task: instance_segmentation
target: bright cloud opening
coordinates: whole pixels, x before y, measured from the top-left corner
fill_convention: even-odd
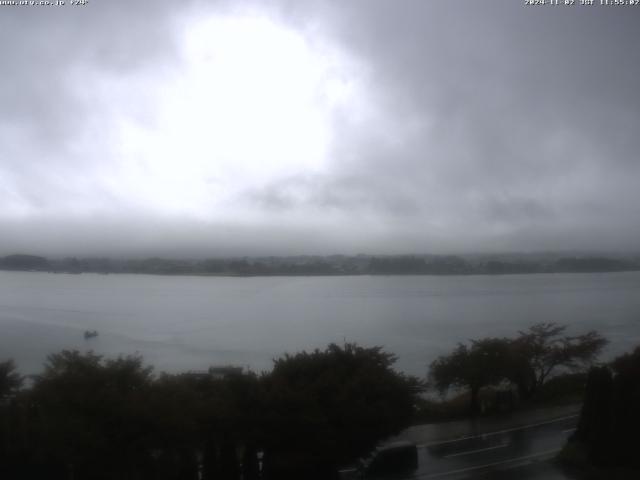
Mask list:
[[[266,17],[213,17],[190,25],[182,31],[180,67],[168,76],[159,87],[156,82],[154,110],[150,124],[139,123],[131,117],[121,118],[118,123],[120,169],[119,188],[126,195],[132,195],[136,204],[149,206],[161,212],[186,213],[199,217],[218,217],[229,212],[229,204],[237,194],[289,175],[320,173],[326,168],[332,139],[332,117],[354,100],[354,77],[344,59],[330,48],[313,44],[300,33],[277,24]]]

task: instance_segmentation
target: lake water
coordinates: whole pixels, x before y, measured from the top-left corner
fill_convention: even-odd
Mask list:
[[[535,322],[548,321],[567,324],[572,334],[596,328],[611,341],[605,353],[606,358],[640,345],[640,272],[600,274],[555,274],[488,276],[365,276],[343,277],[257,277],[253,278],[126,275],[63,274],[0,272],[0,359],[14,358],[23,373],[38,373],[48,354],[66,348],[95,351],[110,356],[139,352],[158,370],[174,371],[206,369],[209,365],[241,364],[258,371],[270,368],[273,357],[306,349],[321,348],[332,342],[353,341],[366,346],[380,345],[399,356],[397,368],[416,375],[424,376],[428,364],[438,355],[449,351],[460,341],[487,336],[513,335]],[[99,337],[85,341],[84,330],[98,330]]]

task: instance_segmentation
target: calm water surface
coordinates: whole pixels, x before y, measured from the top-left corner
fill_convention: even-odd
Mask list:
[[[382,345],[399,356],[397,367],[407,372],[423,376],[430,361],[454,347],[457,342],[484,336],[514,335],[519,330],[539,321],[554,321],[569,325],[572,333],[596,328],[612,341],[605,354],[609,357],[640,344],[640,272],[601,274],[561,274],[435,277],[431,276],[281,277],[244,278],[82,274],[78,275],[15,272],[0,272],[0,360],[13,357],[25,374],[39,371],[48,354],[65,348],[88,349],[111,356],[138,352],[159,370],[175,371],[205,368],[210,365],[235,364],[258,370],[268,369],[273,358],[283,353],[323,347],[330,342],[354,341],[364,345]],[[84,341],[84,330],[98,330],[99,337]]]

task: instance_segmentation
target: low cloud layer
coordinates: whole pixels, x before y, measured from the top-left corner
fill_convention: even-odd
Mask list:
[[[269,2],[154,2],[103,2],[80,7],[0,7],[0,39],[6,47],[0,54],[3,82],[0,100],[0,253],[209,255],[310,253],[510,251],[579,249],[636,250],[640,229],[640,174],[638,125],[640,118],[638,24],[640,9],[629,7],[524,7],[521,2],[336,1],[300,3],[286,0]]]

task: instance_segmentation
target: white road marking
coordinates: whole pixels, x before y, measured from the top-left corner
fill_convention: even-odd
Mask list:
[[[494,435],[497,435],[511,432],[535,427],[559,422],[580,416],[578,414],[574,414],[542,422],[507,429],[470,436],[457,438],[455,439],[444,441],[433,442],[417,445],[418,448],[422,448],[448,444],[478,438]]]
[[[345,469],[342,469],[337,472],[341,473],[350,473],[355,472],[358,470],[355,468],[349,468]]]
[[[509,446],[509,443],[506,443],[495,446],[478,449],[447,455],[446,455],[442,458],[449,458],[461,456],[468,455],[480,452],[502,448]]]
[[[574,428],[571,428],[563,430],[562,429],[562,433],[567,433],[572,432],[576,430],[575,426]]]
[[[410,478],[417,479],[426,479],[443,477],[451,475],[459,474],[473,471],[510,463],[514,463],[554,454],[560,451],[562,449],[553,449],[533,454],[500,461],[490,463],[466,468],[444,472],[421,475],[417,475]]]

